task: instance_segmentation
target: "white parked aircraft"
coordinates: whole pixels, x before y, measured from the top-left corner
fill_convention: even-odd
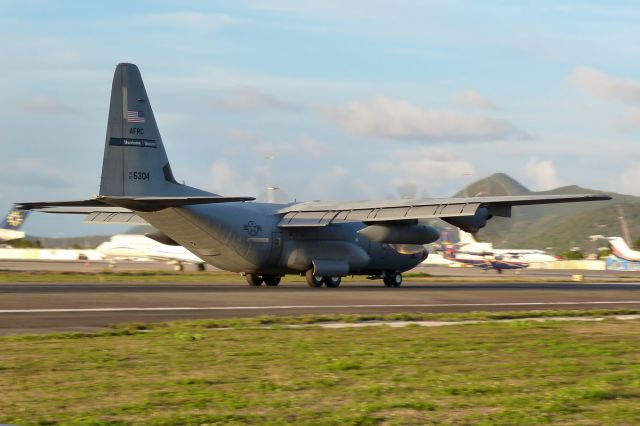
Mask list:
[[[9,213],[5,216],[0,225],[0,243],[23,238],[25,237],[25,233],[18,230],[24,223],[27,217],[30,212],[26,210],[20,209],[13,205]]]
[[[201,259],[183,247],[178,245],[171,245],[163,244],[144,235],[132,234],[119,234],[111,237],[110,240],[99,245],[96,250],[102,254],[105,259],[116,260],[152,260],[163,261],[174,265],[175,270],[183,270],[183,263],[195,264],[200,272],[205,270],[205,262]]]
[[[535,249],[495,249],[492,243],[478,242],[472,234],[459,230],[460,247],[457,249],[462,252],[472,253],[480,255],[503,256],[507,256],[514,257],[523,262],[530,263],[552,262],[557,260],[557,258],[548,254],[544,251]]]

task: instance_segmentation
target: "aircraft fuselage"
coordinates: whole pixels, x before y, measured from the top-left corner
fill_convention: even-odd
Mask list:
[[[408,254],[400,253],[391,245],[374,242],[356,232],[368,226],[360,222],[336,224],[319,227],[278,228],[281,216],[277,211],[287,206],[275,204],[247,202],[209,205],[196,205],[179,208],[169,208],[157,212],[139,213],[144,219],[171,238],[210,264],[223,270],[264,275],[280,275],[305,272],[312,262],[322,262],[331,266],[331,262],[348,262],[348,274],[381,275],[392,272],[401,272],[414,268],[427,257],[428,252],[423,248]]]

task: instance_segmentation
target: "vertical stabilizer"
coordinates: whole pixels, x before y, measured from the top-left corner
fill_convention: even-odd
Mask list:
[[[210,193],[179,184],[174,178],[142,79],[137,66],[127,63],[117,65],[113,80],[100,188],[99,195],[112,196],[180,196],[211,195]]]
[[[17,231],[24,223],[29,215],[30,211],[21,209],[14,204],[0,224],[0,229],[5,229]]]
[[[623,238],[619,237],[611,237],[606,239],[608,239],[611,245],[612,251],[614,255],[621,259],[634,262],[640,262],[640,252],[631,249]]]
[[[20,239],[25,237],[25,233],[20,231],[19,230],[24,223],[27,217],[30,212],[19,208],[14,204],[9,212],[3,219],[0,225],[0,242],[11,241],[11,240]]]

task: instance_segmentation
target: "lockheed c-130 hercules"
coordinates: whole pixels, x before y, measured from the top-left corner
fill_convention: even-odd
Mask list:
[[[131,224],[147,222],[159,230],[146,236],[166,244],[181,245],[215,267],[244,274],[250,285],[277,286],[284,274],[302,274],[311,287],[339,287],[342,277],[349,275],[365,275],[371,278],[381,278],[387,287],[400,287],[403,272],[415,267],[429,255],[424,246],[439,239],[439,231],[425,222],[429,219],[439,218],[467,232],[477,232],[493,216],[510,217],[512,206],[552,203],[609,200],[610,196],[597,194],[544,196],[514,196],[338,202],[309,202],[289,204],[257,203],[253,197],[222,196],[179,183],[174,177],[139,70],[134,64],[123,63],[117,66],[113,81],[99,194],[92,199],[75,201],[20,203],[22,208],[53,213],[87,214],[85,222]]]

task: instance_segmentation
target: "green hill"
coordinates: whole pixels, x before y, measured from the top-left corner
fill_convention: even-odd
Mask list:
[[[619,211],[621,208],[633,239],[640,236],[640,197],[613,193],[607,193],[613,197],[613,201],[558,204],[514,207],[511,218],[496,217],[490,220],[487,226],[478,233],[478,239],[492,242],[496,247],[513,248],[529,248],[548,249],[552,252],[561,253],[576,245],[586,251],[593,251],[596,245],[603,245],[602,241],[595,243],[588,239],[589,235],[623,236]],[[499,173],[477,181],[455,194],[455,196],[494,195],[550,195],[592,193],[603,192],[576,186],[566,186],[547,191],[535,192],[529,190],[507,175]]]

